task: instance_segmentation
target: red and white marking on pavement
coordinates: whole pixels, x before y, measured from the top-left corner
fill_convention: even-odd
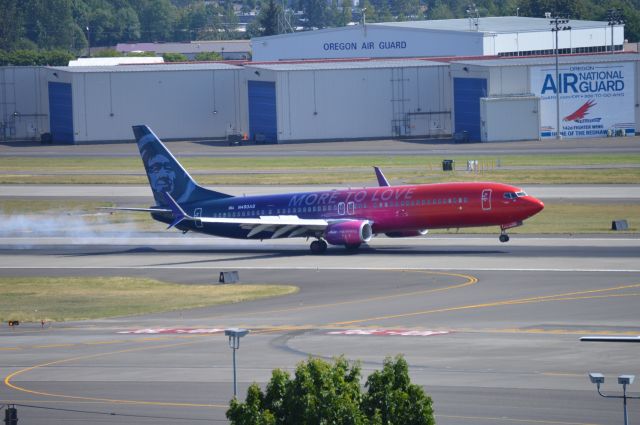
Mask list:
[[[369,335],[378,336],[431,336],[449,334],[449,331],[437,331],[427,330],[421,331],[417,330],[395,329],[348,329],[350,330],[332,331],[327,333],[331,335],[364,335],[371,336]]]
[[[160,328],[158,329],[142,329],[126,331],[120,331],[116,333],[121,334],[142,334],[144,335],[153,334],[212,334],[224,332],[224,329],[214,328]]]

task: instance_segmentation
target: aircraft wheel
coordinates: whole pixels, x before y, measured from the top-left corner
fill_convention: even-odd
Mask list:
[[[321,254],[325,252],[327,248],[327,245],[325,241],[321,240],[314,240],[310,245],[310,249],[313,254]]]
[[[352,251],[357,250],[361,245],[361,243],[358,243],[354,244],[346,244],[345,247],[347,250]]]
[[[509,236],[506,234],[501,234],[499,238],[500,242],[504,243],[509,241]]]

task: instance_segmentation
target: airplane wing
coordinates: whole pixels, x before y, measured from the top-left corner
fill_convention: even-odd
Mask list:
[[[236,224],[245,229],[251,229],[247,236],[249,238],[261,232],[272,232],[271,238],[300,236],[310,233],[316,234],[325,230],[331,222],[323,219],[303,219],[296,216],[284,216],[263,216],[256,218],[217,218],[205,217],[199,218],[189,217],[184,219],[194,220],[198,220],[203,223],[232,224]]]

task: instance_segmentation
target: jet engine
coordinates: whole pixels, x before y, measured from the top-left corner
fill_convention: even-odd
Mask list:
[[[372,236],[372,228],[370,222],[366,220],[350,220],[331,224],[326,228],[324,236],[325,240],[330,244],[337,245],[356,246],[364,242],[368,242]]]
[[[423,230],[409,231],[401,231],[385,233],[386,236],[390,238],[410,237],[414,237],[426,235],[429,231],[426,229],[421,229]]]

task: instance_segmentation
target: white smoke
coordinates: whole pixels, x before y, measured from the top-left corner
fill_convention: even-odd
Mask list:
[[[0,211],[0,238],[12,238],[20,246],[20,239],[36,240],[44,238],[63,238],[73,244],[81,244],[104,243],[104,238],[114,239],[118,242],[126,243],[130,238],[143,236],[143,232],[135,221],[115,221],[109,213],[64,212],[58,211],[43,211],[36,214],[6,214]]]

